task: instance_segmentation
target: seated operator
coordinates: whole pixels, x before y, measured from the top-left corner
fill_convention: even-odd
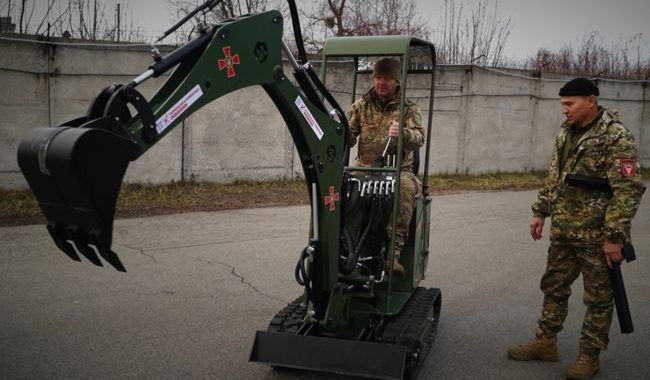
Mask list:
[[[352,105],[349,121],[350,131],[350,145],[354,146],[359,135],[359,143],[357,159],[357,165],[364,167],[373,166],[376,160],[381,157],[388,143],[388,149],[395,153],[397,149],[399,130],[400,82],[400,61],[395,58],[382,58],[376,62],[373,71],[373,87],[360,99]],[[414,102],[407,101],[404,109],[406,113],[404,120],[403,139],[400,184],[400,204],[396,227],[396,237],[394,243],[394,249],[395,259],[393,265],[393,271],[397,274],[404,274],[405,269],[398,261],[405,242],[408,237],[408,230],[415,203],[415,197],[420,189],[419,180],[413,172],[414,156],[414,150],[422,146],[424,142],[424,134],[420,109]],[[391,236],[391,223],[387,228],[387,233]]]

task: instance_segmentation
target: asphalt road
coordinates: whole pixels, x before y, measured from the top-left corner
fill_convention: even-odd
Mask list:
[[[307,207],[292,207],[181,214],[115,221],[114,247],[129,270],[127,274],[72,261],[57,250],[43,226],[0,227],[0,379],[330,379],[347,377],[293,370],[277,370],[247,360],[256,330],[264,329],[273,315],[302,291],[293,278],[294,262],[307,240],[309,211]],[[432,250],[427,278],[422,285],[442,288],[442,314],[437,337],[420,375],[420,379],[561,379],[577,354],[579,331],[584,312],[581,278],[576,281],[566,326],[559,338],[561,361],[557,363],[513,362],[505,357],[507,346],[530,339],[543,300],[538,288],[545,261],[548,236],[536,243],[528,237],[529,207],[536,193],[526,192],[469,193],[434,197],[431,234]],[[621,335],[615,318],[609,348],[602,356],[602,370],[597,379],[646,379],[650,368],[650,276],[650,197],[646,196],[632,228],[639,259],[623,268],[636,331],[630,335]]]

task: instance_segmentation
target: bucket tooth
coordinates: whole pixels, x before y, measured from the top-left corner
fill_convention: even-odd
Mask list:
[[[92,263],[97,266],[103,266],[102,262],[97,255],[94,249],[88,244],[88,240],[86,238],[86,234],[77,226],[68,226],[68,233],[71,239],[74,243],[78,251]]]
[[[102,258],[111,265],[115,269],[122,272],[127,272],[125,267],[115,252],[110,249],[110,244],[105,244],[101,238],[101,234],[97,231],[90,231],[89,236],[91,242],[97,249]]]
[[[73,260],[77,261],[81,261],[77,253],[72,245],[66,240],[65,235],[59,226],[54,223],[47,223],[47,229],[51,236],[57,247]]]

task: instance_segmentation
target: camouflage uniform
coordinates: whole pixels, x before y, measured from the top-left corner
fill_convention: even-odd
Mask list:
[[[640,167],[637,161],[637,150],[633,135],[619,121],[618,111],[599,108],[600,113],[594,124],[577,141],[563,161],[562,154],[567,135],[572,127],[565,121],[557,138],[547,179],[532,207],[534,216],[543,218],[551,216],[550,243],[546,270],[541,281],[541,290],[545,293],[542,315],[538,322],[537,336],[544,338],[554,337],[561,329],[567,313],[567,302],[571,292],[570,286],[581,272],[584,282],[584,302],[587,308],[581,332],[580,347],[582,351],[594,354],[607,347],[609,327],[612,319],[613,299],[606,261],[602,248],[603,242],[622,243],[630,239],[630,225],[638,207],[645,188],[641,180]],[[566,185],[564,180],[569,173],[608,179],[613,194]]]
[[[399,108],[400,100],[398,91],[390,101],[384,102],[376,95],[374,88],[352,105],[349,121],[351,146],[355,145],[359,135],[359,145],[357,159],[358,166],[367,167],[372,166],[375,161],[382,153],[388,140],[389,128],[392,120],[399,120]],[[408,228],[415,204],[415,197],[420,189],[419,181],[413,172],[414,155],[413,151],[424,145],[424,133],[420,109],[414,102],[407,101],[405,105],[405,113],[403,135],[403,154],[401,163],[400,188],[400,207],[396,227],[396,240],[394,244],[395,255],[398,257],[408,236]],[[392,138],[390,143],[389,150],[395,151],[397,146],[397,138]],[[389,224],[388,234],[391,233]]]

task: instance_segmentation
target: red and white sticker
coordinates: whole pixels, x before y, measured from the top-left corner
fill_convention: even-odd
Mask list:
[[[156,129],[159,134],[163,132],[166,129],[180,116],[195,102],[203,95],[200,85],[197,84],[171,108],[156,121]]]
[[[626,177],[630,177],[635,175],[636,173],[636,165],[634,160],[628,159],[623,159],[625,160],[621,160],[621,171],[623,176]]]
[[[321,140],[324,134],[324,133],[316,120],[300,96],[298,96],[295,101],[296,105],[301,112],[315,134],[318,139]]]

